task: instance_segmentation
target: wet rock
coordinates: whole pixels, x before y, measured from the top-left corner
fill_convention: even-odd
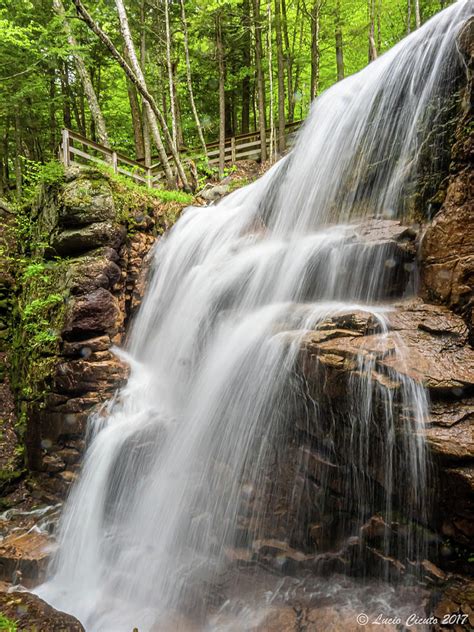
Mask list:
[[[80,359],[58,365],[54,379],[54,383],[55,389],[61,392],[73,395],[79,395],[89,392],[101,393],[119,385],[125,380],[128,374],[128,368],[117,358],[110,353],[108,360],[94,362],[90,362]]]
[[[370,219],[362,224],[356,226],[355,231],[357,235],[367,243],[379,243],[391,241],[395,241],[403,248],[414,251],[415,241],[418,235],[418,231],[416,227],[412,226],[406,226],[397,220],[385,219]]]
[[[48,454],[43,457],[43,467],[44,471],[50,473],[54,473],[61,472],[66,466],[65,462],[61,458],[58,454]]]
[[[5,538],[0,542],[0,579],[8,582],[21,583],[25,585],[33,585],[41,582],[44,578],[51,551],[51,546],[48,536],[34,531],[18,535],[13,533]]]
[[[455,467],[440,465],[438,472],[438,497],[437,516],[440,531],[443,535],[464,546],[473,548],[474,538],[474,464],[472,460]]]
[[[200,198],[206,202],[213,202],[218,200],[225,195],[230,191],[230,186],[227,184],[219,184],[221,185],[210,186],[203,189],[197,193],[197,197]]]
[[[431,606],[433,614],[438,620],[433,627],[434,632],[450,631],[461,632],[467,632],[474,629],[474,581],[468,578],[457,576],[452,576],[448,580],[442,590],[433,594],[433,602]]]
[[[346,420],[352,415],[347,393],[356,387],[357,380],[369,377],[390,393],[395,403],[406,376],[429,388],[432,400],[431,414],[423,432],[436,469],[434,489],[437,499],[434,503],[433,526],[452,539],[466,546],[474,545],[474,494],[474,405],[469,394],[474,387],[474,352],[467,343],[468,330],[462,318],[443,306],[426,304],[419,300],[397,302],[394,310],[386,314],[389,331],[384,334],[373,324],[361,323],[353,329],[347,326],[336,328],[334,323],[326,323],[303,337],[299,364],[312,401],[318,401],[319,413],[315,424],[303,414],[303,423],[297,422],[297,428],[314,436],[322,446],[331,427],[328,420],[335,419],[340,429],[330,452],[336,452],[332,459],[322,455],[318,458],[314,449],[304,450],[307,472],[311,479],[334,494],[335,505],[352,510],[347,500],[351,495],[349,482],[351,478],[344,467],[346,445],[344,434],[351,431]],[[383,468],[374,467],[377,448],[375,443],[371,448],[367,472],[381,486],[385,485]],[[406,411],[398,417],[399,432],[411,431],[410,412]],[[394,567],[391,560],[376,557],[373,562],[395,574],[402,570]],[[316,538],[319,542],[325,529],[319,529]],[[371,406],[376,412],[378,404],[376,396]]]
[[[66,413],[57,413],[49,411],[44,412],[38,411],[35,421],[41,427],[41,444],[40,448],[45,449],[49,449],[62,438],[83,435],[86,427],[88,416],[86,411],[74,414]]]
[[[7,617],[16,622],[16,628],[18,631],[31,632],[35,630],[43,632],[84,632],[84,629],[80,622],[73,616],[56,610],[37,596],[33,594],[25,592],[18,592],[4,593],[0,593],[0,611]]]
[[[85,358],[90,356],[94,352],[108,350],[112,344],[109,335],[102,335],[92,338],[79,341],[64,341],[62,345],[62,351],[64,356],[76,356]]]
[[[439,568],[428,560],[422,560],[421,565],[423,572],[424,578],[432,583],[436,583],[443,582],[447,578],[446,573]]]
[[[117,299],[107,290],[101,287],[92,292],[83,296],[78,297],[73,300],[72,305],[68,310],[65,325],[62,332],[63,337],[67,339],[79,338],[84,339],[103,332],[111,333],[115,332],[120,328],[123,318]]]
[[[121,278],[121,271],[118,265],[106,257],[97,257],[88,256],[80,258],[77,262],[71,262],[66,274],[66,283],[72,294],[83,294],[90,293],[99,288],[111,289]]]
[[[56,452],[56,456],[60,459],[67,465],[72,465],[77,464],[81,457],[81,454],[79,450],[70,447],[68,448],[64,448]]]
[[[363,624],[359,624],[356,617],[362,613],[345,608],[337,608],[329,606],[310,607],[295,603],[294,607],[275,605],[267,608],[260,616],[261,620],[258,624],[249,628],[249,632],[302,632],[319,632],[323,630],[329,632],[359,632],[363,629],[372,632],[380,630],[394,632],[398,629],[397,624],[383,623],[376,623],[377,613],[368,612],[367,621]]]
[[[73,228],[65,230],[54,235],[51,241],[51,245],[58,255],[63,256],[69,256],[84,253],[100,246],[107,246],[115,250],[119,249],[125,238],[126,234],[126,230],[124,226],[117,223],[104,221],[95,223],[82,227]]]
[[[468,459],[474,459],[474,409],[471,404],[470,410],[465,410],[465,414],[458,422],[446,427],[435,425],[428,428],[425,432],[425,436],[431,451],[439,458],[446,461],[464,461]],[[464,407],[461,402],[460,407]],[[468,404],[465,408],[469,408]]]

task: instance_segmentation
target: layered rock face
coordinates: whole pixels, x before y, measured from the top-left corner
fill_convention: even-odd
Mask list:
[[[474,138],[472,134],[472,106],[474,98],[473,80],[474,62],[474,19],[470,19],[460,35],[459,41],[460,49],[464,55],[468,77],[468,84],[464,94],[464,113],[458,123],[455,142],[452,151],[452,160],[446,184],[446,193],[441,208],[427,227],[421,246],[420,256],[422,284],[422,295],[426,300],[445,304],[465,318],[471,333],[471,345],[473,340],[474,234],[474,177],[472,167],[474,156]]]
[[[123,343],[127,326],[143,294],[147,267],[147,257],[156,237],[169,227],[184,204],[162,203],[146,193],[116,190],[118,185],[101,172],[75,167],[66,171],[64,184],[45,186],[35,212],[33,261],[19,300],[21,319],[14,343],[14,368],[20,410],[24,411],[28,467],[39,473],[35,479],[39,495],[45,500],[63,496],[76,475],[84,445],[86,422],[92,410],[97,410],[127,378],[127,366],[112,352],[112,347]]]

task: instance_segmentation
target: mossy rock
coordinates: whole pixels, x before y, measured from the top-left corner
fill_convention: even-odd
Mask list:
[[[126,234],[125,226],[109,221],[95,223],[82,227],[77,227],[65,230],[55,234],[52,238],[51,245],[55,252],[61,256],[73,256],[90,251],[101,246],[108,246],[117,250],[124,241]]]
[[[115,211],[113,195],[109,184],[105,178],[91,180],[81,177],[66,183],[60,196],[60,203],[58,219],[60,226],[67,227],[83,226],[95,222],[101,222],[115,219]]]

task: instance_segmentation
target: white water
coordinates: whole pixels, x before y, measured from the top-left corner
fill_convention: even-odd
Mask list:
[[[37,592],[56,607],[77,615],[88,630],[115,632],[152,629],[161,622],[165,632],[179,628],[162,622],[176,611],[183,610],[200,623],[196,629],[246,630],[244,619],[233,629],[207,619],[207,600],[226,571],[225,547],[234,544],[242,492],[261,487],[279,437],[287,435],[293,403],[301,394],[290,387],[301,336],[326,318],[358,308],[373,313],[384,331],[386,307],[379,304],[387,281],[387,252],[374,257],[370,248],[355,247],[350,222],[374,215],[395,218],[406,212],[406,200],[417,177],[418,156],[457,58],[455,38],[461,24],[472,11],[471,2],[464,1],[450,7],[360,73],[332,87],[316,101],[293,152],[257,182],[227,197],[218,206],[188,209],[168,236],[156,247],[151,284],[133,328],[127,352],[132,371],[128,383],[111,403],[107,423],[92,421],[92,438],[81,476],[66,505],[60,531],[60,546],[50,581]],[[367,470],[367,446],[371,429],[373,385],[367,361],[361,359],[364,387],[350,388],[346,396],[354,399],[350,448],[353,471]],[[426,469],[423,441],[406,437],[402,502],[416,511],[423,505]],[[394,406],[387,391],[379,421],[384,437],[385,516],[390,519],[396,460]],[[402,404],[413,410],[415,423],[421,426],[426,412],[426,398],[420,386],[406,379],[402,386]],[[371,493],[355,484],[352,491],[363,518],[370,514]],[[272,514],[271,498],[268,507],[253,516],[258,524]],[[416,558],[420,544],[412,539],[407,555]]]

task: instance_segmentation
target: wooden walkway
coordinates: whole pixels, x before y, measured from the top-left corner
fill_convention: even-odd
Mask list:
[[[158,188],[164,180],[164,174],[160,162],[149,165],[145,165],[143,161],[134,160],[116,151],[112,148],[108,148],[85,137],[80,134],[69,129],[62,129],[62,141],[59,153],[63,165],[97,163],[111,167],[115,173],[126,175],[142,185],[153,188]],[[261,156],[261,148],[260,133],[256,131],[227,138],[225,142],[225,161],[227,165],[232,165],[241,160],[248,159],[259,160]],[[286,144],[290,148],[294,142],[297,131],[303,121],[297,121],[286,125],[285,130]],[[219,142],[214,142],[206,145],[209,164],[213,166],[219,164]],[[196,149],[192,150],[182,149],[180,153],[184,163],[187,159],[196,160],[200,155]],[[267,149],[267,156],[270,152],[270,130],[268,130],[266,139]]]

